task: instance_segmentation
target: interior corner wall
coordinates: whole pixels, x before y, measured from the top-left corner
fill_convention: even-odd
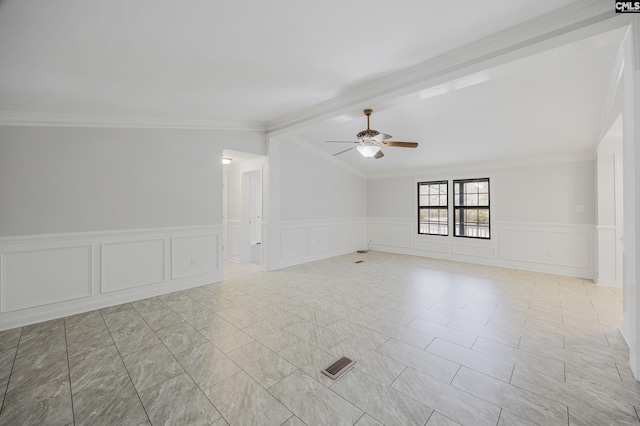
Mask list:
[[[454,172],[434,174],[427,172],[421,175],[368,180],[367,193],[368,234],[374,249],[454,260],[590,278],[594,277],[595,221],[595,164],[593,159],[560,163],[518,167],[507,166],[483,170],[480,166],[467,170],[459,169]],[[491,240],[482,240],[449,236],[417,235],[417,181],[449,180],[451,192],[453,179],[490,177],[491,205]]]
[[[279,206],[280,218],[278,234],[279,247],[275,247],[278,265],[283,267],[352,252],[366,247],[366,179],[347,170],[331,159],[306,148],[297,143],[284,141],[279,144],[278,152]]]
[[[0,330],[221,280],[222,200],[222,152],[226,147],[262,155],[265,150],[265,133],[250,131],[118,128],[0,126]]]

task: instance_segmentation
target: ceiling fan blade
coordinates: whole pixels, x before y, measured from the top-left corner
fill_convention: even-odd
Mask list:
[[[377,142],[381,142],[385,140],[389,139],[393,136],[384,133],[380,133],[373,138],[373,139],[377,141]]]
[[[419,145],[418,144],[417,142],[403,142],[390,141],[386,142],[381,142],[386,146],[400,147],[411,148],[415,148]]]
[[[357,141],[326,141],[324,142],[333,143],[360,143]]]
[[[345,150],[339,152],[335,154],[332,155],[335,156],[336,156],[344,153],[351,150],[355,149],[357,147],[353,147],[349,148]]]
[[[375,154],[374,159],[378,159],[383,157],[384,155],[384,154],[381,150],[379,151]]]

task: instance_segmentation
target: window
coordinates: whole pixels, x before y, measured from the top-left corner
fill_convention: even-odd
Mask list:
[[[490,213],[489,190],[489,178],[481,179],[454,180],[454,207],[455,225],[454,236],[486,239],[490,239]]]
[[[448,181],[435,181],[433,182],[424,182],[418,183],[418,233],[432,235],[448,235]]]

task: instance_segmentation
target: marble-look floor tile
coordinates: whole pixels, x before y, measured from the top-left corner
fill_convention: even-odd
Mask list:
[[[163,344],[158,344],[123,356],[123,361],[128,371],[135,388],[139,392],[184,372],[183,369],[174,357]]]
[[[301,319],[298,323],[288,326],[285,330],[306,341],[322,349],[327,350],[341,342],[345,338],[328,330],[316,324]]]
[[[4,379],[0,379],[0,406],[1,408],[4,401],[4,400],[9,380],[8,377]]]
[[[473,351],[479,352],[515,365],[525,367],[538,373],[552,377],[558,380],[565,380],[565,363],[561,361],[550,358],[538,353],[533,353],[518,349],[480,337],[479,337],[472,347]]]
[[[373,350],[377,349],[381,345],[389,339],[390,337],[344,319],[335,322],[326,327],[327,329],[336,333],[342,336],[361,347]]]
[[[6,351],[10,349],[17,348],[19,343],[22,332],[22,328],[17,328],[13,329],[7,330],[0,332],[0,352]]]
[[[156,331],[156,334],[165,345],[174,355],[181,352],[208,342],[208,341],[205,337],[189,324],[185,322],[181,322],[168,327]]]
[[[66,425],[74,421],[70,387],[67,379],[61,380],[53,380],[32,388],[23,392],[11,393],[7,394],[0,415],[0,425]]]
[[[166,309],[167,305],[158,297],[152,297],[150,298],[144,299],[133,302],[131,304],[134,309],[144,317],[144,315],[154,311]]]
[[[594,412],[599,414],[589,416],[596,418],[605,417],[623,423],[635,419],[635,411],[632,404],[621,402],[588,386],[584,386],[560,380],[555,380],[547,376],[539,375],[535,372],[519,366],[515,368],[511,383],[518,387],[540,395],[550,400],[558,402],[576,411],[585,412]]]
[[[9,394],[28,390],[50,381],[68,380],[69,374],[68,363],[66,353],[51,353],[43,352],[20,356],[19,350],[11,373],[8,389]]]
[[[254,314],[243,308],[238,306],[234,306],[234,307],[227,309],[222,310],[217,312],[217,316],[218,315],[229,322],[229,323],[238,328],[241,329],[256,323],[262,321],[262,318]]]
[[[418,425],[423,426],[429,418],[433,410],[394,389],[389,387],[360,371],[356,369],[352,369],[330,388],[332,390],[386,425]]]
[[[162,305],[157,309],[149,311],[143,310],[139,312],[142,317],[153,331],[157,331],[174,325],[183,322],[184,319],[162,302]]]
[[[427,333],[406,327],[384,319],[378,319],[367,326],[367,328],[410,345],[422,350],[426,348],[436,336],[432,334]]]
[[[318,308],[306,305],[304,305],[297,308],[290,310],[289,312],[307,321],[311,322],[320,326],[325,327],[341,319],[338,316]]]
[[[102,382],[97,386],[84,389],[73,396],[74,418],[76,426],[93,425],[136,425],[144,423],[148,418],[128,375],[111,378],[112,380]]]
[[[493,426],[497,424],[500,412],[500,408],[481,399],[431,377],[419,371],[410,368],[403,372],[400,377],[390,386],[463,425],[482,425]]]
[[[228,353],[228,357],[260,384],[264,387],[268,388],[283,379],[296,370],[296,367],[285,360],[274,352],[257,342],[253,342]]]
[[[177,359],[183,367],[197,384],[202,389],[208,388],[229,377],[237,373],[240,369],[237,365],[230,360],[227,356],[214,346],[208,343],[188,349],[176,355]]]
[[[456,422],[453,420],[441,414],[434,410],[426,425],[427,426],[460,426],[460,423]]]
[[[159,425],[180,425],[207,426],[221,417],[217,410],[187,374],[181,374],[155,386],[140,392],[140,398],[152,423]]]
[[[404,364],[444,382],[450,383],[461,366],[454,362],[425,351],[422,351],[414,347],[393,339],[391,339],[376,350],[378,352],[403,364]]]
[[[335,360],[345,356],[357,361],[354,368],[360,370],[383,383],[389,385],[404,371],[407,365],[377,352],[373,350],[368,349],[348,340],[345,340],[333,348],[328,351],[335,356]]]
[[[110,332],[115,332],[121,329],[131,327],[135,325],[141,326],[146,324],[138,312],[129,303],[124,305],[119,305],[116,310],[110,310],[110,308],[101,310],[103,318]]]
[[[227,353],[254,341],[255,340],[222,318],[218,317],[210,326],[199,330],[201,334],[222,351],[222,352]]]
[[[3,379],[8,378],[12,370],[15,358],[17,351],[17,347],[11,348],[0,352],[0,380]]]
[[[64,318],[65,327],[67,331],[71,328],[78,327],[85,328],[100,328],[106,325],[103,318],[102,313],[98,310],[94,310],[70,316]]]
[[[539,426],[540,423],[529,420],[519,416],[505,409],[501,409],[500,418],[497,426]]]
[[[407,325],[407,327],[421,331],[455,344],[469,348],[473,345],[478,335],[476,335],[454,329],[450,327],[430,322],[421,318],[416,318]]]
[[[205,394],[223,416],[230,424],[244,425],[279,426],[291,417],[292,413],[281,403],[249,376],[242,371],[205,390]]]
[[[366,413],[358,420],[358,422],[353,426],[385,426],[380,422],[375,419]]]
[[[123,327],[111,332],[112,338],[122,356],[130,353],[135,352],[160,343],[160,341],[151,329],[146,323],[140,324],[136,322],[128,326]]]
[[[471,322],[463,320],[455,317],[451,322],[447,324],[447,327],[455,329],[472,335],[481,337],[514,347],[517,347],[520,341],[523,327],[519,326],[515,326],[505,327],[504,325],[496,326],[491,322],[487,325],[481,325]]]
[[[221,319],[217,314],[189,298],[189,302],[181,302],[170,307],[187,322],[195,328],[198,329],[209,326],[217,321]]]
[[[72,356],[86,352],[92,351],[107,346],[112,345],[113,341],[110,333],[104,322],[100,325],[97,325],[93,327],[85,327],[82,325],[67,327],[66,336],[67,347],[69,356]]]
[[[242,331],[248,335],[261,343],[273,351],[277,352],[299,341],[299,338],[268,321],[263,321],[244,328]]]
[[[363,415],[363,411],[345,400],[303,372],[298,370],[277,384],[270,388],[271,393],[305,423],[311,425],[329,424],[334,425],[352,425]]]
[[[285,328],[299,321],[299,317],[279,308],[272,305],[270,305],[253,312],[258,316],[276,325],[281,328]]]
[[[233,302],[229,301],[218,295],[213,294],[209,296],[199,298],[198,300],[199,303],[215,313],[223,310],[232,308],[236,306]]]
[[[113,343],[103,348],[69,357],[69,362],[71,383],[71,387],[74,394],[88,387],[94,387],[104,381],[108,381],[117,376],[127,375],[127,371],[117,350]]]
[[[225,298],[234,303],[234,304],[243,308],[246,310],[251,311],[259,309],[264,307],[268,305],[268,303],[250,295],[244,294],[239,295],[231,295]]]
[[[525,419],[546,425],[566,425],[568,421],[566,405],[551,401],[545,398],[510,384],[506,383],[470,369],[462,367],[452,382],[452,386],[483,399],[497,406],[502,407]]]
[[[496,378],[505,382],[509,382],[514,366],[513,364],[494,358],[440,339],[436,338],[425,350],[441,357]]]
[[[320,372],[327,367],[336,361],[336,357],[309,343],[304,341],[300,341],[278,352],[279,355],[317,381],[329,387],[334,381]]]

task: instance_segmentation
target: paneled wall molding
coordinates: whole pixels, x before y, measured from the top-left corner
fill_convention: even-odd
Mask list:
[[[368,233],[372,249],[397,253],[417,255],[464,262],[487,264],[495,266],[595,279],[594,251],[595,247],[595,226],[578,224],[510,222],[492,221],[492,239],[486,240],[440,236],[418,235],[416,218],[368,218]]]
[[[280,231],[280,268],[327,258],[367,248],[367,218],[350,218],[348,219],[289,221],[281,222]]]
[[[223,280],[221,261],[221,247],[222,225],[144,229],[5,237],[0,238],[0,330],[11,328],[179,290]]]

